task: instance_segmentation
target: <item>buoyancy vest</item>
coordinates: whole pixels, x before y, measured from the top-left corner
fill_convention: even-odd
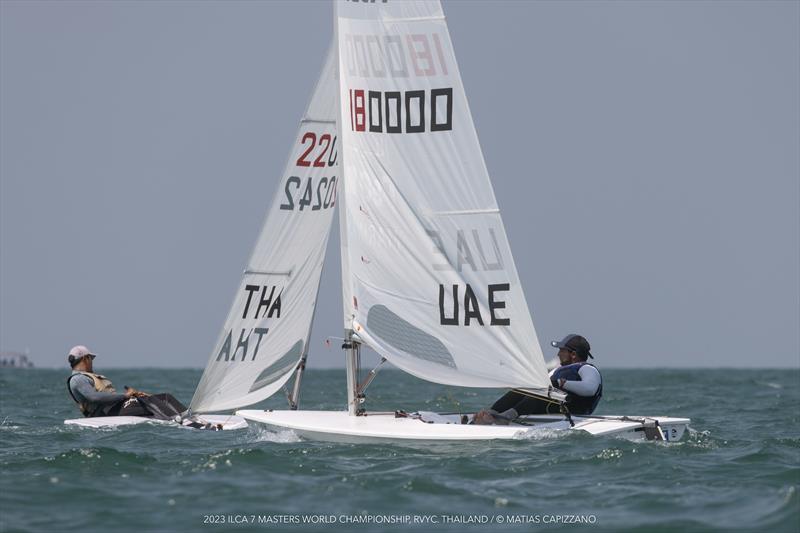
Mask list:
[[[567,397],[566,401],[567,407],[572,414],[591,414],[595,409],[599,402],[602,395],[602,375],[600,384],[593,396],[583,396],[567,391]],[[569,381],[580,381],[581,379],[579,372],[584,365],[588,365],[597,369],[597,367],[586,362],[580,362],[562,366],[554,371],[551,377],[551,382],[553,386],[558,387],[560,378]]]
[[[67,385],[68,391],[73,400],[78,404],[80,410],[84,416],[89,417],[93,415],[96,410],[96,406],[94,407],[87,402],[78,401],[71,389],[70,384],[71,379],[77,375],[84,375],[90,378],[97,392],[115,393],[116,391],[111,381],[102,375],[94,373],[82,371],[75,371],[67,378]]]

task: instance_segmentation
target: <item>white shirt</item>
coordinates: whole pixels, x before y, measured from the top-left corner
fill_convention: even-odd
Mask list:
[[[559,388],[563,390],[582,396],[590,397],[595,395],[601,384],[601,377],[599,371],[593,366],[589,364],[585,364],[580,368],[578,373],[581,379],[579,380],[569,380],[564,382],[564,386]],[[553,369],[549,374],[551,378],[557,369]]]

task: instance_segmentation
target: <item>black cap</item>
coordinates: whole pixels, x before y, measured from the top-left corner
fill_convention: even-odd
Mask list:
[[[551,341],[551,346],[558,348],[565,348],[576,352],[581,359],[586,360],[594,357],[590,352],[590,344],[584,337],[576,334],[568,334],[560,341]]]

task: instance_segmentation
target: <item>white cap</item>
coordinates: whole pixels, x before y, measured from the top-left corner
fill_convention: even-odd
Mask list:
[[[82,345],[76,345],[69,351],[69,355],[77,359],[83,357],[87,355],[96,355],[91,352],[86,346]]]

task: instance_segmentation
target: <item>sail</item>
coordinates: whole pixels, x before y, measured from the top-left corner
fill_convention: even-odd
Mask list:
[[[325,252],[339,185],[339,143],[336,128],[337,95],[336,54],[333,45],[328,53],[326,62],[296,136],[279,186],[254,249],[235,295],[234,301],[191,403],[192,412],[206,412],[236,408],[261,401],[279,390],[292,374],[307,350]]]
[[[340,0],[336,4],[340,115],[344,182],[341,193],[347,206],[340,213],[346,246],[344,273],[345,318],[359,337],[395,365],[420,378],[444,384],[480,387],[547,387],[549,383],[543,357],[512,255],[469,109],[444,15],[438,0],[357,2]]]

